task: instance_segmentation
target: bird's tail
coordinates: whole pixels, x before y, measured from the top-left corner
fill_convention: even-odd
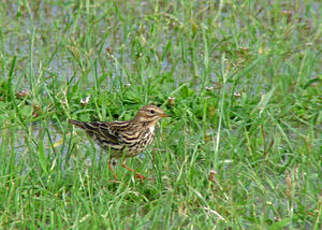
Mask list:
[[[85,127],[85,126],[84,122],[79,121],[70,119],[67,121],[71,124],[84,129]]]

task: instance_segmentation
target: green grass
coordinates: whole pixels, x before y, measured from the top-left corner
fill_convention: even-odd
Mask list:
[[[321,83],[321,3],[317,1],[134,1],[27,1],[1,1],[0,9],[0,229],[255,229],[321,229]],[[141,156],[128,160],[128,164],[152,179],[142,183],[134,179],[133,174],[117,166],[120,183],[114,184],[109,182],[113,177],[107,166],[108,156],[94,145],[81,130],[74,129],[67,124],[67,119],[100,120],[130,119],[138,108],[149,103],[160,105],[173,118],[162,120],[154,145]],[[79,102],[90,95],[89,104]],[[214,169],[214,178],[208,178]]]

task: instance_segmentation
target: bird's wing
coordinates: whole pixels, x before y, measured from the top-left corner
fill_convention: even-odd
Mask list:
[[[114,145],[116,145],[120,143],[120,140],[119,135],[116,129],[114,129],[108,124],[110,123],[102,122],[93,122],[85,123],[84,121],[82,129],[85,129],[88,134],[94,138],[103,141],[107,144]]]

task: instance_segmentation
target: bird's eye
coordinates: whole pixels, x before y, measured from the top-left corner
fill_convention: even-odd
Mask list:
[[[150,110],[151,115],[152,114],[155,114],[155,111],[154,110]]]

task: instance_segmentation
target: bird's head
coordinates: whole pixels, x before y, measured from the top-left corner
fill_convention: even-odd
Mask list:
[[[157,121],[164,117],[170,117],[170,116],[163,112],[162,109],[154,105],[145,105],[147,106],[142,107],[137,113],[134,119],[134,120],[147,123],[151,125],[155,125]]]

